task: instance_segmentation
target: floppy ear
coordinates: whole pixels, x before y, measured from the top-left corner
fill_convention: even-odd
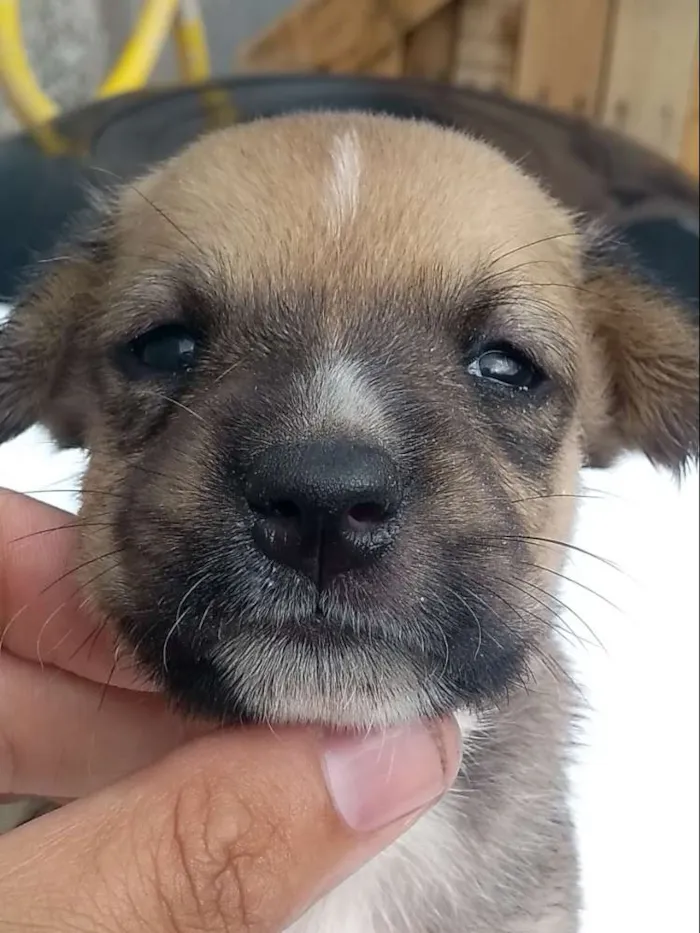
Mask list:
[[[99,237],[82,240],[40,268],[48,269],[27,286],[5,324],[0,326],[0,444],[13,438],[37,422],[49,428],[60,447],[82,446],[84,414],[90,390],[79,347],[80,326],[95,304],[95,295],[103,255],[102,241]]]
[[[680,473],[698,458],[699,352],[698,331],[689,314],[670,298],[643,285],[625,271],[611,267],[597,267],[589,278],[582,293],[594,344],[594,389],[585,406],[585,427],[590,466],[607,466],[620,452],[640,450],[655,464]]]

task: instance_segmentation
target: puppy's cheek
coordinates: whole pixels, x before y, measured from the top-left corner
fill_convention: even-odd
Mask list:
[[[108,621],[116,636],[120,636],[117,621],[125,608],[131,605],[134,589],[140,582],[129,573],[127,562],[129,547],[123,533],[121,516],[130,514],[131,506],[126,483],[127,470],[123,458],[115,455],[111,447],[108,453],[99,449],[92,451],[83,480],[82,500],[79,515],[79,532],[74,568],[76,582],[84,596]]]
[[[528,524],[532,530],[528,532],[532,537],[544,539],[540,544],[533,542],[533,560],[547,570],[560,571],[566,562],[569,552],[568,544],[573,534],[580,493],[580,475],[583,459],[580,446],[577,425],[572,425],[557,455],[552,461],[552,477],[549,496],[540,503],[542,507],[529,517]],[[551,577],[547,582],[551,589],[552,583]],[[559,542],[559,544],[550,544],[546,542]]]
[[[113,495],[95,490],[88,493],[84,491],[78,518],[78,536],[71,574],[86,599],[104,614],[110,601],[109,594],[115,590],[124,590],[118,583],[121,577],[120,564],[121,548],[114,534],[114,515],[112,507]]]
[[[558,501],[554,500],[551,521],[553,533],[568,539],[573,529],[576,511],[576,498],[579,488],[583,457],[579,441],[580,429],[576,423],[571,428],[562,448],[554,467],[553,489],[561,494]]]

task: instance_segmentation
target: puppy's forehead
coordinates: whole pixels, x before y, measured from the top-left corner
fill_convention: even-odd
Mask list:
[[[422,123],[357,115],[307,115],[262,121],[210,135],[193,146],[125,195],[122,225],[133,252],[161,260],[180,255],[220,276],[223,266],[240,281],[263,274],[288,276],[296,269],[319,269],[325,277],[345,265],[383,276],[402,275],[409,269],[434,267],[467,276],[472,268],[517,250],[522,269],[524,260],[569,262],[574,254],[571,221],[537,185],[493,149],[466,136]]]

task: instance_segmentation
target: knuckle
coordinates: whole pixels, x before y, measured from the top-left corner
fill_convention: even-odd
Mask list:
[[[274,917],[274,904],[285,881],[284,866],[288,863],[290,848],[287,836],[263,806],[255,806],[227,782],[217,780],[206,774],[197,774],[175,792],[170,809],[167,830],[159,837],[156,859],[157,884],[170,925],[178,933],[200,929],[207,932],[236,930],[242,933],[260,933],[268,929]]]

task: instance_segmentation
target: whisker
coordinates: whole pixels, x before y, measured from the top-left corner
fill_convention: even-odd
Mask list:
[[[82,591],[109,572],[114,569],[115,564],[112,564],[96,574],[76,588],[57,608],[52,611],[42,625],[37,636],[37,656],[40,665],[43,669],[43,663],[41,655],[41,641],[50,623],[66,606],[69,602],[73,599]],[[82,643],[68,659],[73,661],[82,647]],[[97,628],[99,632],[103,626],[102,622]],[[55,644],[54,651],[58,647]]]
[[[505,252],[498,254],[489,261],[487,268],[489,268],[517,253],[535,246],[554,241],[566,238],[580,238],[580,234],[577,230],[573,232],[565,232],[542,237],[532,241],[520,245]]]
[[[505,620],[494,611],[493,607],[488,605],[488,603],[470,588],[465,585],[464,587],[469,596],[479,602],[488,612],[493,614],[497,620],[509,633],[513,638],[522,643],[523,639],[521,635],[514,630]],[[458,593],[450,588],[449,591],[451,596],[456,597],[458,601],[465,605],[474,616],[481,630],[480,623],[472,607],[468,606]],[[493,634],[487,631],[486,634],[490,639],[500,650],[505,650]],[[534,675],[529,665],[525,661],[525,669],[530,679],[534,679]],[[513,611],[513,608],[498,594],[492,591],[502,602],[504,602],[509,611]]]
[[[479,502],[485,504],[496,504],[513,505],[533,501],[560,500],[558,499],[588,501],[605,501],[609,498],[616,499],[620,497],[616,494],[601,490],[592,489],[588,492],[584,493],[547,493],[535,494],[514,498],[507,495],[499,495],[480,498]]]
[[[76,649],[68,660],[74,660],[83,648],[88,647],[87,655],[88,661],[101,634],[110,627],[110,618],[104,617],[100,624],[96,626],[94,630]],[[119,664],[121,660],[121,650],[122,646],[119,641],[115,640],[114,647],[114,669],[119,669]],[[130,655],[127,662],[125,669],[135,670],[137,666],[136,656]],[[89,594],[79,605],[79,609],[83,609],[91,599]]]
[[[121,492],[113,490],[100,490],[88,487],[64,488],[59,488],[51,487],[45,489],[25,490],[21,490],[22,494],[27,496],[42,495],[55,493],[80,495],[84,494],[91,495],[100,495],[124,498],[125,494]]]
[[[107,620],[102,620],[93,630],[76,648],[70,656],[68,660],[72,662],[77,658],[81,651],[87,647],[87,659],[89,660],[94,647],[100,636],[107,628],[109,624]]]
[[[198,587],[210,579],[211,574],[207,571],[185,592],[178,605],[176,612],[176,616],[179,615],[186,601]]]
[[[126,180],[115,173],[100,166],[95,165],[90,167],[93,171],[109,175],[120,183],[119,184],[124,185],[134,192],[173,228],[178,233],[197,250],[200,255],[204,255],[204,251],[200,245],[190,236],[161,208],[154,202],[136,185]]]
[[[158,619],[153,619],[141,632],[139,637],[135,642],[130,638],[128,641],[128,645],[135,660],[138,660],[139,653],[144,642],[155,632],[158,627],[159,623]],[[151,670],[151,675],[154,675]]]
[[[487,535],[479,534],[474,536],[473,540],[481,539],[486,540],[510,540],[554,546],[569,550],[598,561],[611,569],[623,574],[622,569],[615,563],[580,546],[571,543],[545,537],[529,535],[511,535],[507,534],[495,535]]]
[[[594,642],[589,642],[573,631],[567,623],[567,629],[577,638],[587,644],[592,644],[604,651],[606,650],[603,643],[591,627],[582,616],[566,604],[555,594],[530,580],[520,580],[522,584],[532,588],[541,593],[561,606],[563,610],[575,618],[584,626],[591,636]],[[557,616],[563,624],[565,624],[561,615],[557,612]],[[543,606],[547,608],[543,602]]]
[[[166,401],[178,407],[203,423],[206,423],[206,419],[202,415],[178,400],[166,395],[159,396]]]
[[[602,594],[591,587],[576,579],[563,573],[563,572],[531,562],[516,558],[521,565],[530,567],[545,573],[549,573],[569,583],[578,587],[591,595],[593,595],[618,613],[622,614],[622,609]]]
[[[159,264],[168,269],[172,268],[172,254],[183,258],[187,258],[184,253],[169,247],[170,258],[165,258],[162,256],[156,256],[147,252],[131,253],[127,251],[120,251],[120,256],[124,259],[143,260],[149,263]],[[74,262],[76,257],[72,255],[61,255],[59,256],[52,256],[37,260],[37,264],[57,264],[65,262]]]
[[[58,256],[54,256],[39,258],[35,260],[37,265],[42,265],[55,263],[65,261],[72,261],[75,257],[68,255],[60,255]]]
[[[511,504],[518,504],[526,502],[554,499],[571,499],[585,501],[605,501],[608,497],[614,498],[618,497],[613,493],[591,491],[591,493],[586,493],[578,494],[574,493],[568,494],[545,494],[526,496],[510,500]]]
[[[215,600],[213,598],[209,603],[200,617],[200,620],[197,627],[197,635],[201,634],[208,614],[213,608]]]
[[[219,375],[215,378],[215,383],[219,383],[231,373],[239,365],[240,365],[239,361],[236,361],[229,366]]]
[[[116,656],[111,667],[109,673],[101,690],[100,697],[97,708],[98,713],[102,710],[107,697],[112,680],[117,670],[118,664],[118,660]]]
[[[133,463],[132,467],[145,474],[164,479],[171,482],[179,482],[180,478],[173,474],[166,473],[152,469],[153,468],[146,467],[139,463]]]
[[[525,261],[504,269],[496,269],[486,275],[482,275],[478,281],[478,286],[485,289],[494,282],[498,283],[497,288],[499,301],[505,299],[517,289],[526,289],[529,284],[528,282],[511,280],[508,278],[522,270],[535,265],[545,265],[552,264],[554,260],[550,259],[541,258],[539,259]]]
[[[167,634],[164,642],[162,651],[163,669],[167,675],[168,669],[167,650],[171,639],[186,616],[191,607],[185,608],[185,604],[195,590],[200,586],[209,580],[211,576],[210,572],[206,570],[183,595],[176,610],[174,622]]]
[[[542,599],[529,592],[523,586],[530,585],[528,581],[521,581],[522,586],[511,580],[500,577],[493,577],[494,580],[513,589],[534,602],[557,620],[559,624],[555,623],[552,618],[543,617],[526,606],[522,608],[537,621],[556,632],[572,646],[578,643],[593,646],[594,643],[589,641],[574,631],[564,618]],[[547,596],[551,595],[542,590]]]
[[[76,522],[39,530],[22,535],[9,541],[7,546],[17,544],[34,538],[40,536],[62,531],[73,530],[81,528],[98,527],[109,527],[112,522],[91,522],[79,521]]]
[[[469,603],[458,593],[450,587],[449,592],[451,598],[455,599],[467,610],[477,626],[478,638],[478,642],[474,654],[475,661],[478,657],[482,647],[484,634],[482,625],[477,613]],[[492,633],[488,633],[491,641],[502,651],[503,647]],[[474,596],[473,592],[469,588],[464,586],[469,595]]]
[[[570,685],[579,692],[580,688],[576,683],[569,673],[553,658],[545,652],[537,645],[530,645],[529,647],[540,659],[546,668],[556,680],[563,676]],[[517,608],[510,603],[505,597],[494,589],[482,583],[482,587],[489,593],[503,603],[506,607],[508,611],[512,613],[520,620],[523,625],[526,625],[525,621]],[[484,604],[491,612],[493,610],[484,602]],[[502,617],[499,621],[504,624]]]
[[[166,675],[169,673],[169,666],[167,656],[167,652],[169,644],[177,629],[186,616],[189,610],[189,607],[181,616],[177,616],[174,622],[170,628],[165,638],[162,650],[162,654],[163,670]]]
[[[72,575],[97,562],[119,554],[125,549],[121,547],[92,558],[81,563],[75,567],[63,573],[49,584],[42,588],[35,598],[24,604],[12,617],[0,635],[0,654],[1,654],[6,634],[24,613],[35,604],[55,586],[66,580]]]

